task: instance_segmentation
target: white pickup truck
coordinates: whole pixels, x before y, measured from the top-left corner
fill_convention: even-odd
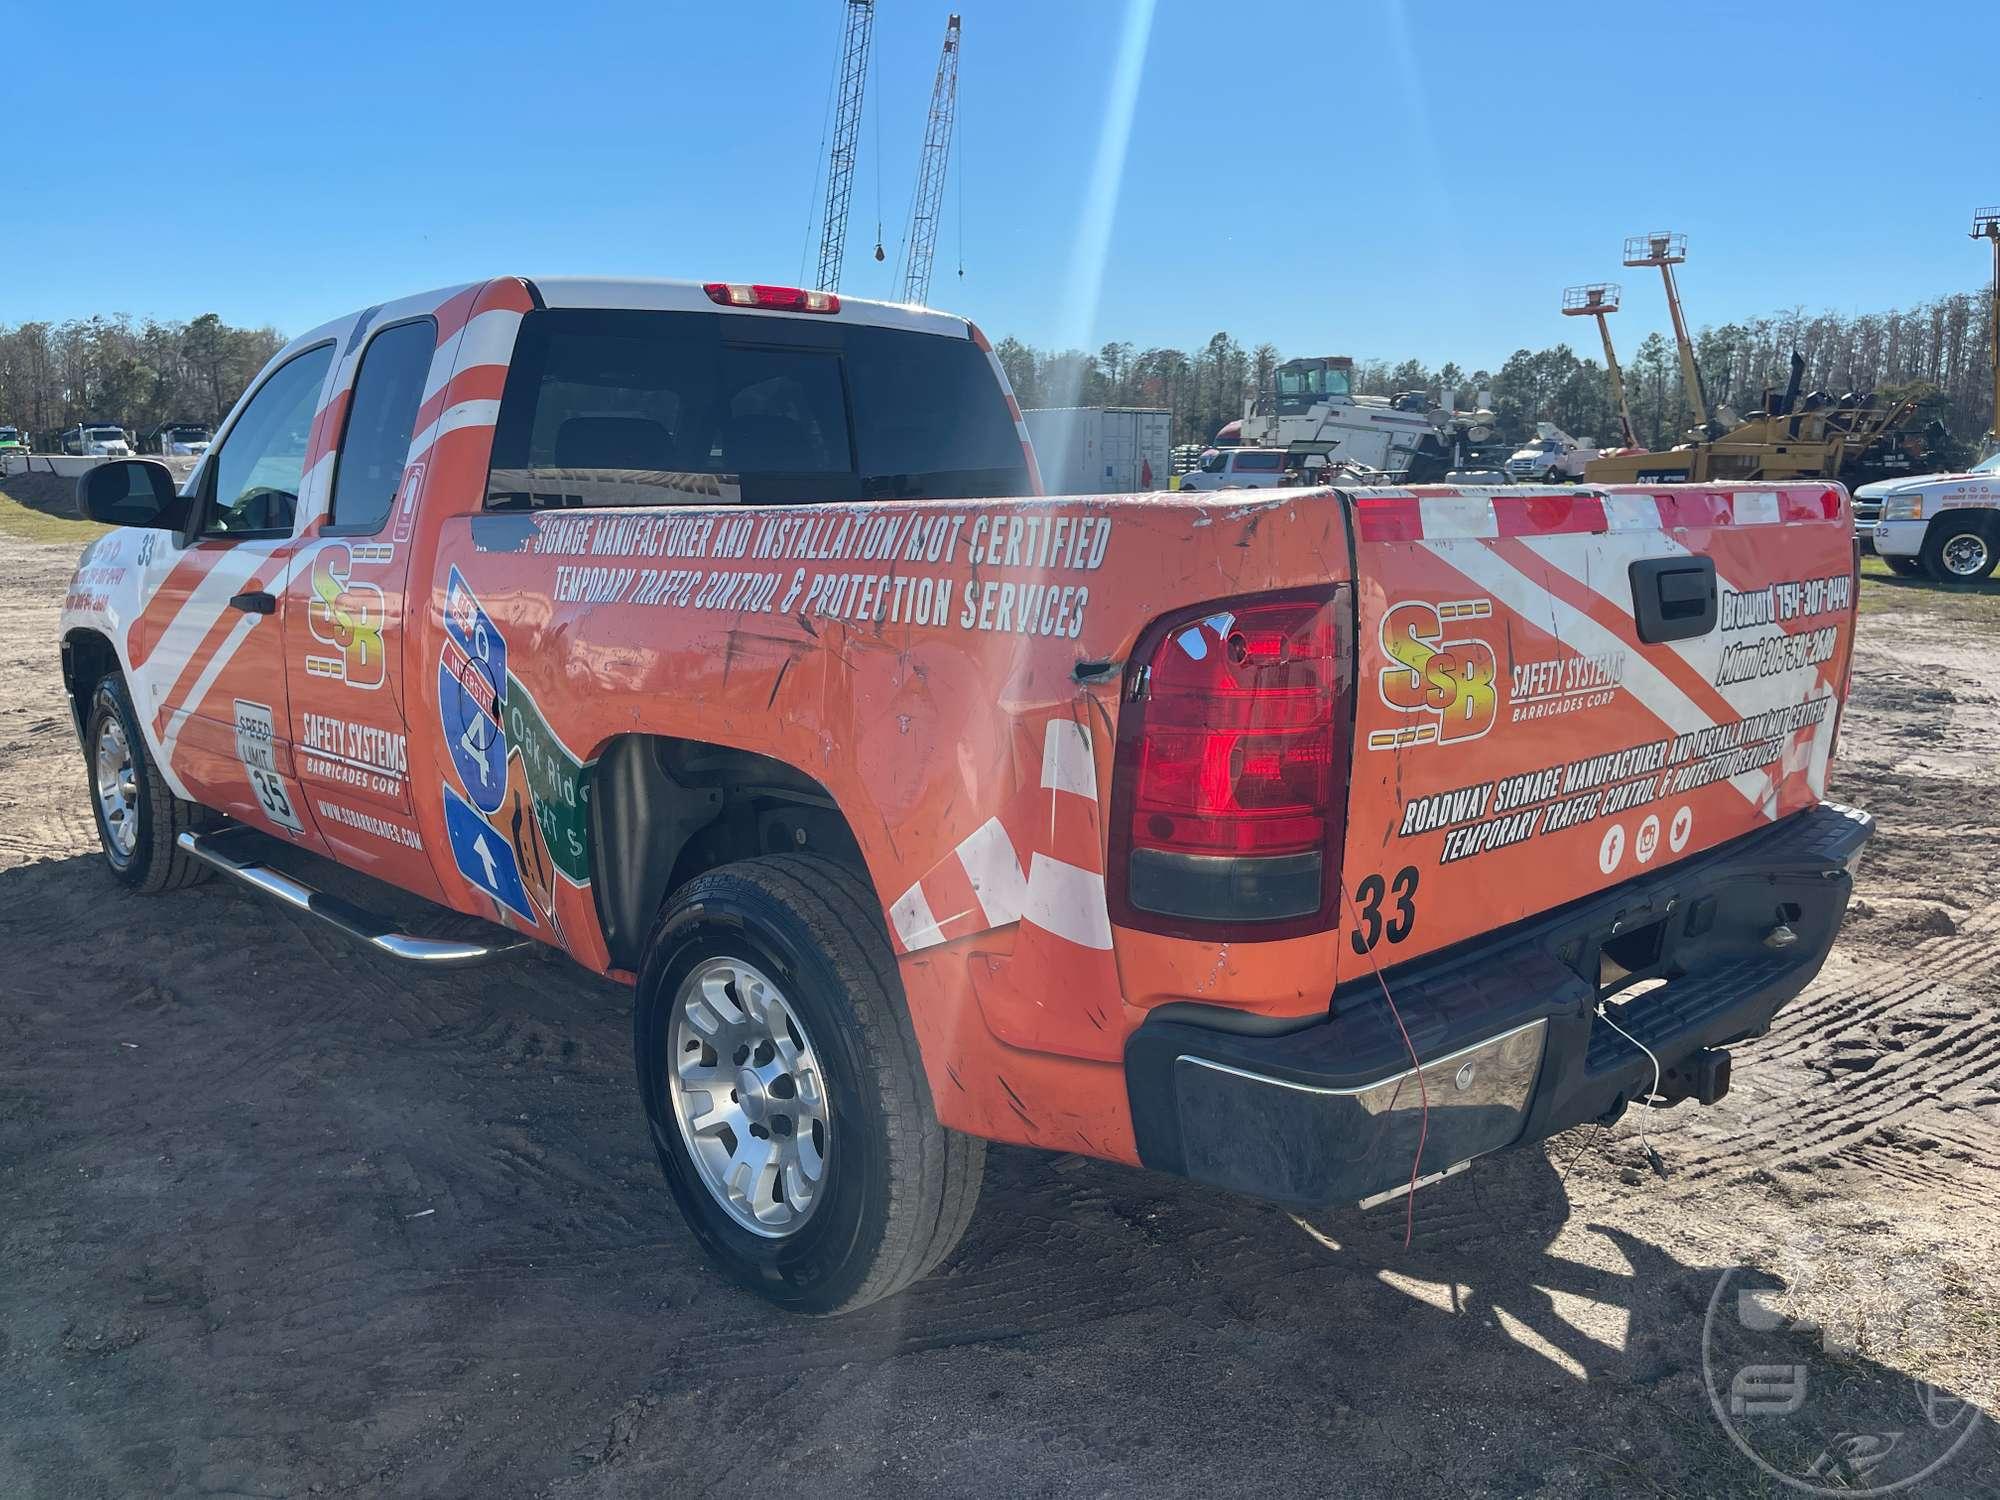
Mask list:
[[[1550,422],[1537,423],[1537,439],[1515,451],[1506,462],[1507,474],[1515,481],[1576,481],[1583,479],[1586,463],[1600,456],[1601,450],[1575,439]]]
[[[1246,488],[1275,487],[1297,482],[1286,473],[1291,460],[1286,449],[1268,447],[1205,449],[1195,469],[1182,476],[1179,489],[1190,492]]]
[[[1854,506],[1858,541],[1871,546],[1895,572],[1912,576],[1921,572],[1940,582],[1974,582],[1988,577],[2000,560],[2000,451],[1966,471],[1891,479],[1863,486],[1855,491]]]

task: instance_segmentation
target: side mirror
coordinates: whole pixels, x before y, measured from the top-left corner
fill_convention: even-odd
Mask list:
[[[179,529],[184,518],[186,502],[179,494],[173,474],[163,463],[138,459],[114,459],[85,471],[78,479],[78,508],[86,518],[103,524],[144,528]]]

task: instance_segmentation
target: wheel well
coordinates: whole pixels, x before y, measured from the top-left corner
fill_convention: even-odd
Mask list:
[[[1966,507],[1957,510],[1943,511],[1931,518],[1931,528],[1943,533],[1950,531],[1956,521],[1971,520],[1977,529],[1990,538],[2000,536],[2000,511],[1984,507]]]
[[[700,874],[727,863],[764,854],[814,852],[867,874],[857,839],[830,793],[819,782],[779,760],[736,749],[673,737],[634,734],[617,737],[601,750],[592,769],[590,799],[593,893],[613,966],[635,969],[652,923],[670,893]]]
[[[116,651],[109,639],[94,630],[80,629],[69,632],[61,643],[61,662],[65,688],[70,701],[73,720],[80,742],[86,730],[91,700],[98,682],[120,670]]]

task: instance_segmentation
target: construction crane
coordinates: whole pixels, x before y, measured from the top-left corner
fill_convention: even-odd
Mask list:
[[[1987,207],[1975,211],[1970,237],[1989,240],[1993,246],[1994,262],[1993,305],[1991,312],[1990,351],[1994,389],[1992,421],[1985,438],[1985,445],[1989,453],[2000,449],[2000,207]]]
[[[827,194],[820,247],[816,288],[823,291],[837,291],[843,262],[853,178],[872,35],[874,0],[848,0],[837,86],[837,103],[829,162]]]
[[[1629,448],[1639,447],[1629,413],[1621,372],[1608,330],[1607,316],[1617,311],[1620,305],[1621,288],[1617,284],[1597,283],[1565,288],[1561,311],[1566,316],[1594,316],[1600,333],[1612,395],[1618,411],[1624,445]]]
[[[1657,230],[1647,234],[1629,237],[1625,240],[1623,264],[1628,267],[1656,266],[1661,270],[1671,319],[1680,359],[1685,399],[1693,405],[1696,430],[1706,430],[1711,417],[1694,352],[1683,316],[1672,267],[1686,259],[1686,235]]]
[[[955,13],[949,16],[936,74],[907,234],[902,301],[920,305],[927,302],[936,238],[955,122],[961,16]]]

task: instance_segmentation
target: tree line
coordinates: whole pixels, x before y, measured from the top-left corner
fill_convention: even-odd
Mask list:
[[[1805,362],[1803,390],[1920,398],[1920,418],[1941,420],[1960,444],[1974,443],[1992,420],[1987,335],[1989,292],[1944,295],[1909,309],[1847,317],[1795,309],[1765,317],[1702,327],[1695,336],[1696,357],[1711,406],[1747,414],[1760,406],[1766,389],[1783,389],[1794,349]],[[211,312],[184,323],[118,316],[0,326],[0,423],[23,427],[47,447],[61,430],[87,419],[114,422],[138,433],[170,419],[218,423],[253,376],[286,341],[275,328],[235,328]],[[1042,351],[1009,336],[995,348],[1022,406],[1139,405],[1169,409],[1176,443],[1209,443],[1224,424],[1241,416],[1247,398],[1267,390],[1284,355],[1270,342],[1248,348],[1224,331],[1193,351],[1112,341],[1095,351]],[[1603,365],[1563,341],[1541,350],[1518,349],[1495,371],[1372,359],[1356,361],[1355,390],[1362,394],[1424,393],[1442,406],[1468,410],[1489,394],[1499,441],[1522,443],[1542,420],[1608,447],[1618,443],[1618,423]],[[1657,332],[1621,358],[1638,441],[1657,450],[1683,440],[1689,412],[1675,349]]]
[[[60,432],[82,421],[112,422],[137,433],[171,420],[218,423],[254,375],[286,341],[274,328],[238,328],[209,312],[186,322],[135,321],[126,315],[0,326],[0,425],[18,426],[33,435],[37,449],[49,450]]]
[[[1960,445],[1973,444],[1991,423],[1992,379],[1987,338],[1991,291],[1949,294],[1904,310],[1848,316],[1792,310],[1750,320],[1701,327],[1694,336],[1696,359],[1711,407],[1747,415],[1761,408],[1766,390],[1784,391],[1794,350],[1804,360],[1803,392],[1874,394],[1888,402],[1918,396],[1920,421],[1941,420]],[[1112,341],[1097,351],[1042,351],[1009,336],[995,347],[1022,407],[1132,405],[1169,409],[1176,443],[1210,443],[1223,424],[1242,416],[1246,399],[1270,388],[1272,373],[1285,357],[1268,342],[1249,350],[1224,331],[1193,352]],[[1563,341],[1541,350],[1518,349],[1495,372],[1447,363],[1434,371],[1419,361],[1356,360],[1354,387],[1359,394],[1422,392],[1446,408],[1469,410],[1489,392],[1499,441],[1527,441],[1540,420],[1607,447],[1619,444],[1619,424],[1604,365]],[[1692,415],[1672,343],[1657,331],[1620,356],[1636,437],[1656,451],[1683,441]],[[1595,346],[1594,325],[1580,326]]]

